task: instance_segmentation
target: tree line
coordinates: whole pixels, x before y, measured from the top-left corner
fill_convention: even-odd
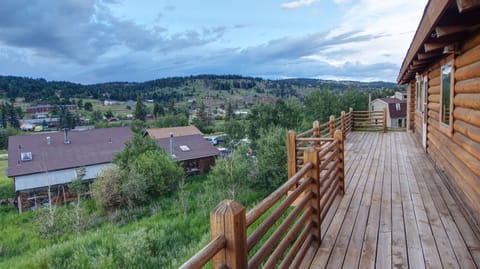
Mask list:
[[[396,84],[385,82],[353,82],[331,81],[312,79],[299,79],[271,80],[233,75],[200,75],[196,76],[163,78],[144,82],[113,82],[92,84],[86,85],[63,81],[48,81],[44,79],[38,79],[10,76],[0,76],[0,91],[4,91],[6,97],[13,101],[18,97],[23,97],[28,102],[34,102],[56,104],[63,98],[90,98],[102,100],[111,99],[122,101],[135,100],[139,97],[146,99],[152,99],[167,104],[171,100],[178,102],[194,96],[193,90],[232,91],[236,89],[254,90],[258,94],[267,93],[276,97],[298,96],[296,89],[308,87],[316,88],[323,88],[327,87],[333,90],[346,90],[351,87],[362,91],[399,88]]]

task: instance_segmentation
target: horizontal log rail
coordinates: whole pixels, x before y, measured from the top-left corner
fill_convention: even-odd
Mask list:
[[[196,268],[200,268],[206,264],[218,253],[225,247],[226,243],[226,238],[223,236],[218,236],[214,239],[201,250],[197,253],[187,262],[180,267],[180,269]]]
[[[325,142],[329,141],[328,138],[332,138],[335,130],[340,130],[343,135],[343,139],[345,140],[348,133],[350,133],[353,129],[352,122],[353,124],[353,116],[355,112],[350,108],[348,113],[342,111],[339,117],[330,116],[329,121],[325,123],[321,124],[316,120],[313,124],[313,128],[305,132],[298,134],[294,132],[289,132],[287,136],[287,154],[289,160],[295,160],[295,162],[289,162],[288,167],[288,176],[290,177],[294,175],[297,171],[303,167],[303,152],[309,147],[314,147],[321,150],[325,143]],[[326,138],[327,140],[321,140]]]
[[[330,206],[328,202],[343,188],[344,170],[343,141],[343,133],[338,129],[332,138],[321,138],[317,137],[310,139],[314,144],[305,149],[303,155],[303,166],[282,185],[247,213],[243,207],[234,201],[226,200],[219,204],[211,213],[211,242],[183,265],[181,269],[200,268],[211,260],[214,268],[288,268],[292,266],[298,266],[301,261],[299,257],[303,257],[313,242],[319,244],[321,240],[321,216],[326,214]],[[298,139],[309,141],[308,137]]]

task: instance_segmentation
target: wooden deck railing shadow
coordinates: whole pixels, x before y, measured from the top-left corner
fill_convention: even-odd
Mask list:
[[[211,235],[211,242],[179,268],[185,269],[190,268],[201,268],[211,260],[214,268],[297,268],[301,263],[305,254],[311,246],[319,246],[321,242],[321,224],[332,204],[337,194],[344,194],[344,142],[347,134],[353,130],[355,112],[351,110],[347,113],[343,112],[339,118],[331,117],[329,123],[321,124],[317,121],[313,123],[313,128],[298,135],[293,131],[289,131],[287,135],[288,167],[289,178],[286,182],[247,213],[243,206],[232,200],[225,200],[212,210],[210,215]]]

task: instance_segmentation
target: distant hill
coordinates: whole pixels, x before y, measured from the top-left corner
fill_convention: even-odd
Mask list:
[[[184,102],[191,98],[206,99],[230,100],[237,101],[254,102],[266,96],[281,97],[293,96],[301,98],[313,89],[318,88],[327,88],[334,91],[340,91],[351,89],[376,92],[383,91],[391,91],[399,88],[395,83],[381,82],[335,81],[331,80],[309,79],[298,78],[294,79],[272,80],[234,75],[199,75],[195,76],[163,78],[144,82],[112,82],[86,85],[62,81],[48,81],[41,79],[11,76],[0,76],[0,90],[6,92],[7,98],[13,99],[17,97],[24,97],[26,102],[41,103],[55,103],[62,98],[79,98],[110,99],[122,101],[134,100],[138,97],[145,99],[152,99],[159,102],[166,103],[171,101],[178,102]]]

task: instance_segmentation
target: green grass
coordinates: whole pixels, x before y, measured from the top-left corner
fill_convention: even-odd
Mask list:
[[[1,158],[0,159],[0,199],[14,198],[15,196],[13,179],[7,177],[5,172],[8,165],[8,162],[7,157],[3,157]]]
[[[0,206],[0,257],[0,268],[143,268],[177,268],[209,242],[209,213],[218,202],[210,199],[211,193],[206,193],[204,186],[207,180],[207,176],[197,176],[186,179],[183,192],[177,192],[169,197],[162,197],[148,206],[131,210],[118,211],[109,215],[98,212],[92,200],[83,201],[81,204],[84,228],[76,232],[72,229],[75,217],[75,208],[71,206],[56,207],[54,234],[41,229],[49,220],[48,210],[19,214],[14,206]],[[259,201],[264,193],[250,188],[238,196],[237,200],[248,207]],[[3,176],[6,168],[6,160],[0,160],[1,185],[0,192],[13,194],[13,181]],[[181,206],[180,195],[185,195],[186,206]]]

